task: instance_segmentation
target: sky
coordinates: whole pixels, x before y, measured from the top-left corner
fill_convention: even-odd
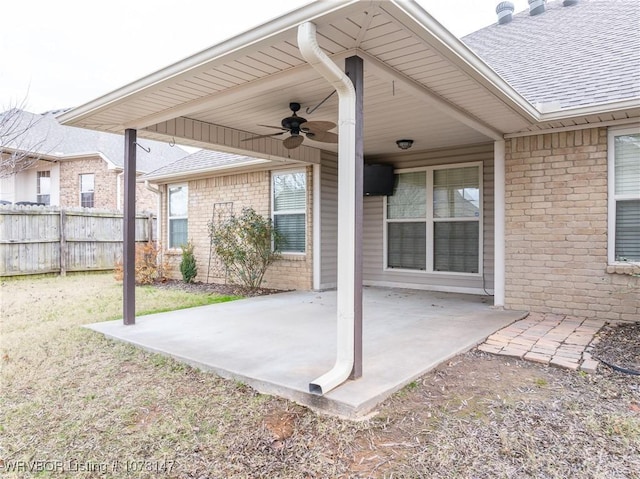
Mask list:
[[[34,113],[79,106],[182,59],[310,2],[306,0],[295,2],[287,0],[112,0],[95,2],[84,0],[24,0],[2,2],[3,26],[0,30],[0,111],[17,106]],[[417,0],[419,4],[455,35],[460,37],[496,22],[495,8],[500,0]],[[513,0],[516,13],[527,8],[527,0]]]

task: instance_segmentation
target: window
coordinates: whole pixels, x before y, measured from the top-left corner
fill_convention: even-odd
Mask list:
[[[80,206],[90,208],[94,207],[95,176],[94,174],[80,174]]]
[[[183,245],[186,245],[188,241],[188,221],[187,217],[188,209],[188,187],[185,185],[174,185],[168,187],[168,244],[169,248],[179,248]]]
[[[37,202],[42,203],[46,205],[50,205],[51,184],[50,171],[37,171]]]
[[[610,129],[609,134],[609,241],[609,262],[640,262],[640,127],[621,129]]]
[[[396,173],[395,178],[394,194],[386,198],[386,268],[391,269],[401,269],[431,272],[479,273],[481,266],[482,209],[481,204],[481,164],[475,163],[468,165],[433,167]]]
[[[282,252],[291,253],[304,253],[306,249],[306,172],[289,172],[287,173],[274,173],[272,177],[272,209],[274,226],[276,230],[283,237]]]

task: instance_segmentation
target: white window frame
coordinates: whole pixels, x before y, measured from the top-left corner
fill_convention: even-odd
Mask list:
[[[615,248],[616,240],[615,236],[616,226],[616,205],[618,200],[640,200],[640,195],[616,195],[615,190],[615,137],[630,134],[640,134],[640,125],[635,126],[616,127],[608,129],[607,153],[608,167],[608,264],[613,265],[617,265],[640,264],[640,262],[628,262],[616,261],[615,254]]]
[[[176,184],[167,184],[166,197],[167,229],[166,233],[167,245],[167,249],[175,251],[181,250],[180,245],[176,246],[171,246],[171,231],[170,224],[172,220],[187,219],[187,233],[188,229],[189,220],[188,222],[189,204],[189,188],[187,183],[180,183]],[[171,210],[170,203],[171,199],[170,192],[171,188],[176,188],[178,187],[182,187],[186,188],[187,193],[186,200],[186,214],[178,216],[171,216]],[[188,240],[188,232],[187,234],[187,242]]]
[[[426,270],[420,270],[401,268],[389,268],[388,263],[388,222],[416,222],[424,220],[417,218],[393,220],[388,221],[387,214],[388,196],[383,197],[383,271],[388,272],[394,272],[421,275],[479,277],[483,277],[484,264],[483,260],[484,242],[483,238],[484,220],[484,196],[483,161],[456,163],[434,166],[399,169],[394,170],[394,174],[398,174],[414,172],[425,172],[426,177],[426,217],[424,221],[426,221]],[[452,221],[448,218],[444,219],[433,218],[433,191],[434,187],[433,172],[437,170],[470,167],[478,166],[479,184],[479,216],[471,218],[463,217],[454,219],[457,221],[477,221],[479,225],[479,256],[478,273],[444,271],[434,270],[433,254],[434,250],[434,223],[440,221]]]
[[[304,256],[307,254],[308,244],[308,221],[307,214],[309,178],[306,169],[289,169],[287,170],[279,170],[271,171],[271,190],[270,197],[271,215],[272,223],[275,227],[275,215],[300,214],[304,214],[305,234],[305,252],[281,250],[280,252],[288,256]],[[305,178],[305,201],[304,208],[296,210],[288,210],[285,212],[275,212],[275,200],[274,196],[275,192],[274,183],[275,176],[281,176],[293,174],[297,174],[299,173],[303,174]]]
[[[40,199],[41,196],[48,196],[48,201],[44,203],[49,206],[51,202],[51,170],[38,170],[36,173],[36,202],[43,203]],[[42,189],[41,178],[45,177],[49,179],[49,192],[45,194],[42,193]]]
[[[79,207],[88,207],[83,205],[82,197],[83,193],[92,193],[92,206],[90,207],[95,207],[95,193],[96,177],[95,173],[80,173],[78,177],[79,185]],[[93,190],[91,191],[84,192],[82,188],[83,187],[82,182],[82,176],[93,176]]]

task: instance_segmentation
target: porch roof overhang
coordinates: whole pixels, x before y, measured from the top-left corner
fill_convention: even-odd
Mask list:
[[[306,140],[300,148],[286,151],[280,140],[270,138],[242,141],[253,136],[278,132],[258,125],[279,125],[280,119],[290,114],[288,104],[293,101],[302,103],[301,115],[311,120],[337,121],[337,96],[333,96],[314,112],[307,113],[331,93],[330,87],[302,57],[297,46],[297,26],[309,20],[316,25],[320,48],[341,67],[345,58],[356,55],[363,58],[365,71],[364,106],[364,153],[380,155],[397,151],[396,139],[414,138],[414,149],[432,149],[502,139],[504,134],[526,130],[540,120],[540,113],[506,82],[416,3],[404,0],[375,1],[343,0],[313,3],[181,61],[59,116],[62,124],[119,133],[128,128],[137,129],[140,136],[265,158],[285,158],[296,161],[317,162],[319,149],[336,151],[336,145]]]

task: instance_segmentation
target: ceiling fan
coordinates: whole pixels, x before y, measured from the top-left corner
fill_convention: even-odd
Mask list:
[[[305,135],[310,140],[328,143],[338,143],[338,134],[327,131],[336,127],[335,123],[327,121],[307,121],[305,118],[298,116],[296,112],[300,110],[301,104],[296,102],[290,102],[289,107],[293,113],[281,121],[281,126],[263,125],[257,125],[259,126],[278,129],[283,131],[277,133],[254,136],[241,141],[247,141],[262,138],[279,136],[288,133],[291,135],[283,141],[283,146],[288,149],[295,149],[303,143]]]

